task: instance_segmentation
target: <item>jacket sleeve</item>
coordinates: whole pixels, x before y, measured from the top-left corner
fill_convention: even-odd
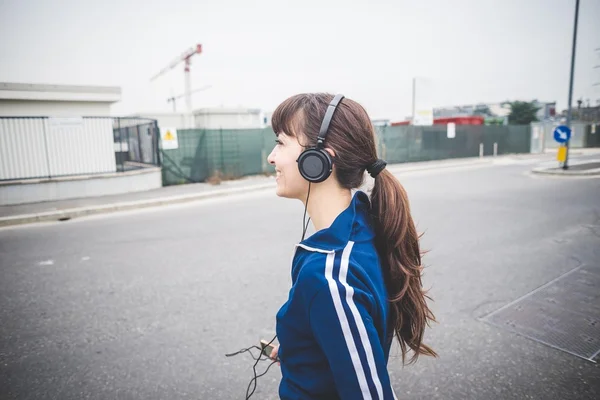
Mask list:
[[[309,317],[312,331],[327,359],[333,374],[338,394],[342,400],[355,399],[388,399],[393,400],[395,396],[391,387],[383,350],[378,333],[368,312],[370,308],[368,300],[369,296],[364,293],[355,293],[356,289],[344,282],[331,278],[326,285],[319,290],[312,300],[309,308],[310,312]]]

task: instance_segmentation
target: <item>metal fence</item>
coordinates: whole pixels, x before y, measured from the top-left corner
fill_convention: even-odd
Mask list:
[[[264,129],[242,130],[204,130],[198,129],[178,130],[178,149],[162,150],[162,163],[163,185],[167,185],[206,181],[213,176],[226,179],[258,174],[271,174],[275,170],[265,160],[274,146],[274,134],[270,127]],[[455,138],[448,137],[447,125],[437,125],[428,127],[408,126],[376,127],[376,138],[379,155],[390,163],[397,163],[514,153],[529,153],[531,142],[531,126],[478,126],[456,125]]]
[[[576,121],[571,123],[571,127],[572,135],[569,141],[569,148],[583,148],[600,147],[600,124],[592,124]],[[531,124],[532,128],[531,145],[531,149],[532,153],[540,153],[544,152],[548,149],[556,149],[562,145],[554,140],[553,132],[557,126],[562,125],[558,122],[536,122]]]
[[[204,130],[198,129],[178,130],[178,149],[162,150],[162,163],[163,185],[197,182],[202,182],[213,176],[218,176],[223,179],[230,179],[250,175],[275,172],[265,159],[272,148],[268,148],[274,141],[273,131],[268,129],[232,130]]]
[[[594,123],[587,126],[584,133],[584,142],[586,147],[590,148],[594,147],[596,148],[600,147],[600,123]]]
[[[542,153],[549,149],[557,149],[561,145],[554,140],[553,133],[554,129],[561,124],[557,122],[536,122],[531,124],[532,128],[531,147],[533,153]],[[580,148],[585,147],[583,133],[585,126],[585,124],[573,122],[571,125],[572,131],[572,136],[569,143],[571,148]]]
[[[90,117],[62,118],[40,117],[0,117],[0,181],[32,179],[46,179],[58,177],[119,172],[151,165],[159,165],[159,133],[156,121],[136,118]]]
[[[380,127],[376,129],[378,149],[380,156],[390,163],[397,163],[484,156],[498,154],[517,153],[528,153],[530,149],[530,131],[529,126],[510,126],[456,125],[454,137],[449,137],[447,125],[436,125],[432,126],[410,126]]]
[[[116,171],[123,171],[140,168],[149,165],[156,166],[160,165],[160,133],[156,120],[140,118],[113,118],[112,125],[116,167]]]

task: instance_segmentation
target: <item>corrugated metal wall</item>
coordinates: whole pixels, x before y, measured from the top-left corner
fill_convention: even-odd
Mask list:
[[[59,176],[104,173],[116,171],[116,163],[114,150],[112,118],[0,118],[0,180],[55,177]]]
[[[49,175],[49,169],[47,152],[45,140],[45,132],[47,128],[47,118],[0,118],[0,180],[21,179],[27,178],[46,177]]]
[[[50,172],[50,176],[57,176],[87,174],[115,172],[116,168],[112,130],[112,119],[96,118],[75,119],[71,120],[50,118],[48,122],[47,138]]]

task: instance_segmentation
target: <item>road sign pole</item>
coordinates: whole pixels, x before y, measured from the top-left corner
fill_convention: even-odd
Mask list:
[[[571,61],[570,80],[568,102],[568,107],[567,120],[566,125],[571,129],[572,107],[572,94],[573,88],[574,68],[576,47],[577,29],[578,24],[578,20],[579,0],[576,0],[573,37]],[[563,164],[563,169],[568,169],[569,140],[565,143],[566,149],[565,160]]]

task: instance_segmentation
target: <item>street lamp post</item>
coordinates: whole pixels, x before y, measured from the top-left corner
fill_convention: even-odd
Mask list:
[[[573,40],[572,47],[571,64],[570,77],[569,92],[568,101],[567,126],[571,129],[572,105],[572,95],[573,87],[574,69],[576,46],[577,30],[578,22],[579,0],[576,0],[575,12],[574,25]],[[563,164],[563,169],[568,169],[569,140],[565,144],[566,150],[565,160]]]

